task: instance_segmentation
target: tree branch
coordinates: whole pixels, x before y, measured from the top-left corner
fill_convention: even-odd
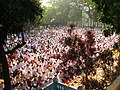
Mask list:
[[[22,44],[18,44],[11,50],[6,51],[5,54],[9,54],[13,52],[17,49],[20,48],[26,44],[26,42],[22,42]]]

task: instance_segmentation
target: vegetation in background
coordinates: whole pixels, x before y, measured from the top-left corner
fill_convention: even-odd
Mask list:
[[[6,53],[10,53],[14,52],[15,49],[19,48],[25,44],[24,39],[23,31],[23,27],[28,23],[34,22],[35,19],[39,17],[40,18],[39,20],[41,19],[42,15],[42,10],[41,5],[39,1],[40,0],[0,0],[0,63],[2,63],[3,72],[4,76],[3,75],[4,80],[5,90],[11,90],[11,86],[10,81],[9,72],[8,63],[6,57]],[[13,35],[17,34],[19,39],[19,34],[21,34],[22,38],[22,40],[18,42],[18,43],[12,50],[5,52],[3,45],[7,44],[6,43],[5,41],[6,41],[8,35],[11,36],[15,36]]]
[[[99,13],[96,13],[95,8],[95,7],[94,3],[90,0],[65,0],[67,1],[61,0],[50,0],[48,1],[48,5],[49,6],[45,7],[45,10],[43,16],[43,22],[44,24],[59,25],[66,25],[72,22],[76,23],[79,26],[96,26],[94,25],[98,26],[98,17]]]
[[[119,22],[120,18],[120,1],[118,0],[91,0],[96,3],[95,7],[96,5],[96,10],[101,13],[100,16],[100,21],[101,19],[102,23],[105,23],[111,26],[113,27],[109,30],[107,31],[111,31],[109,32],[114,31],[117,33],[120,33],[120,20]]]

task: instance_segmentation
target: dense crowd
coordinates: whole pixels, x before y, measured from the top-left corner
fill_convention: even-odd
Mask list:
[[[69,36],[68,32],[66,31],[70,28],[68,27],[56,27],[54,28],[42,28],[44,29],[42,33],[32,34],[26,35],[26,45],[21,48],[17,49],[14,53],[8,55],[7,57],[9,64],[10,77],[11,79],[12,88],[16,90],[26,90],[39,87],[43,87],[53,81],[51,80],[56,76],[58,76],[59,80],[59,81],[63,82],[67,79],[71,78],[71,75],[75,74],[73,75],[81,74],[77,72],[82,69],[84,66],[85,65],[76,64],[76,61],[74,60],[69,60],[66,65],[63,63],[67,53],[70,47],[63,44],[64,42],[65,37]],[[116,36],[115,34],[107,38],[102,35],[101,31],[95,30],[95,39],[96,43],[95,46],[98,52],[104,51],[105,49],[109,48],[113,49],[112,48],[115,42],[117,42]],[[85,39],[85,34],[84,36],[85,30],[81,30],[78,28],[76,28],[73,34],[77,33],[82,39]],[[18,38],[13,38],[13,41],[12,39],[7,42],[9,43],[15,41],[17,41]],[[69,67],[71,71],[67,71],[68,69]]]

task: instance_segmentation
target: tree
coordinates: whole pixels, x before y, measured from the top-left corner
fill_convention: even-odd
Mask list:
[[[79,4],[80,2],[80,0],[75,0],[77,1],[71,0],[65,0],[67,1],[61,0],[51,0],[47,3],[49,3],[49,5],[46,9],[44,13],[43,18],[44,23],[52,23],[56,24],[57,23],[63,25],[67,25],[68,22],[74,22],[78,23],[80,20],[81,14],[80,10],[82,9]]]
[[[68,14],[70,10],[70,7],[69,2],[72,0],[66,0],[64,3],[64,0],[51,0],[48,2],[50,5],[50,6],[46,8],[45,14],[43,15],[43,19],[44,23],[48,23],[51,24],[49,23],[59,24],[66,25],[68,18]]]
[[[43,15],[43,23],[46,24],[46,23],[49,24],[54,24],[67,25],[69,23],[73,22],[77,24],[78,25],[83,26],[83,24],[85,25],[86,23],[86,26],[88,22],[89,24],[89,17],[91,20],[91,25],[94,18],[94,22],[97,22],[98,20],[98,15],[100,14],[97,14],[94,7],[95,7],[94,3],[90,0],[65,0],[67,1],[61,0],[49,0],[48,5],[45,10],[45,11]]]
[[[120,1],[118,0],[91,0],[96,3],[96,7],[97,11],[101,13],[100,17],[100,21],[101,19],[102,23],[105,23],[109,25],[113,26],[114,29],[111,30],[116,31],[116,33],[120,33],[120,29],[119,31],[120,25],[120,21],[119,23],[120,17],[119,13],[120,11]]]
[[[0,61],[2,64],[3,72],[4,76],[3,74],[5,89],[6,90],[11,90],[10,78],[9,74],[9,70],[8,63],[6,57],[6,53],[8,54],[9,53],[13,52],[18,48],[19,48],[25,44],[24,39],[23,30],[24,32],[23,28],[25,25],[25,24],[29,22],[29,23],[34,21],[34,20],[37,16],[41,16],[40,19],[42,16],[42,9],[40,5],[41,5],[39,1],[37,0],[0,0]],[[18,44],[10,50],[7,50],[9,51],[5,52],[3,45],[7,44],[5,42],[7,39],[7,35],[12,35],[17,34],[17,36],[20,32],[22,36],[22,41],[18,42]]]
[[[86,31],[85,34],[85,38],[86,36],[85,40],[82,40],[79,36],[78,34],[74,34],[76,35],[72,34],[71,36],[71,34],[75,26],[73,25],[75,24],[71,24],[70,27],[71,27],[71,31],[70,33],[68,32],[70,36],[66,37],[64,41],[64,44],[69,47],[68,53],[67,51],[65,58],[64,56],[63,60],[64,58],[63,63],[65,65],[67,65],[67,62],[71,60],[74,61],[78,62],[74,65],[76,68],[73,68],[76,69],[76,72],[71,74],[70,74],[71,72],[68,74],[73,75],[76,73],[76,74],[85,73],[85,81],[82,82],[84,82],[85,90],[87,90],[91,87],[90,86],[89,78],[88,78],[91,73],[92,73],[92,74],[96,72],[94,67],[93,66],[96,61],[93,60],[93,57],[96,53],[96,49],[94,45],[95,44],[95,40],[94,38],[95,36],[93,31]],[[71,66],[66,66],[70,68],[66,69],[62,69],[64,70],[68,70],[66,72],[71,70],[72,69],[73,69]],[[82,69],[78,68],[81,67],[82,67]],[[97,58],[99,57],[94,57]],[[72,77],[74,76],[69,76]]]
[[[116,72],[118,76],[118,71],[116,71],[119,68],[115,69],[112,68],[116,67],[114,68],[119,67],[114,65],[114,62],[117,60],[119,60],[119,56],[120,56],[118,53],[118,57],[116,54],[116,59],[112,57],[115,55],[113,50],[109,49],[111,48],[106,48],[105,50],[101,51],[98,49],[101,47],[97,47],[95,46],[96,42],[99,43],[96,39],[99,39],[95,36],[96,32],[92,30],[87,30],[82,33],[81,36],[77,33],[73,33],[74,27],[74,26],[72,23],[70,26],[70,30],[69,28],[68,31],[69,36],[65,37],[64,41],[62,43],[65,47],[69,47],[69,48],[66,52],[66,54],[63,50],[63,55],[61,55],[60,59],[64,61],[58,66],[62,67],[62,73],[64,73],[63,75],[62,82],[65,82],[67,85],[73,79],[70,79],[75,77],[73,76],[79,75],[84,73],[85,76],[81,76],[83,77],[82,83],[81,83],[83,88],[86,90],[101,90],[105,89],[111,84],[113,79],[116,79],[112,77],[116,75]],[[119,49],[119,45],[118,46],[116,42],[115,47]],[[72,62],[70,61],[75,62],[73,65],[67,63]],[[82,36],[86,37],[83,39],[80,37]],[[77,82],[79,80],[78,78]],[[75,79],[74,83],[76,81]],[[107,42],[109,43],[108,40]],[[115,70],[115,72],[113,71],[114,70]],[[65,75],[67,74],[68,76]],[[102,39],[101,41],[103,41]]]

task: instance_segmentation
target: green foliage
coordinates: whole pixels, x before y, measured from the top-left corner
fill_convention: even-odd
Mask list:
[[[53,22],[58,24],[59,23],[60,23],[63,24],[61,23],[66,24],[66,20],[68,19],[68,16],[67,16],[69,12],[70,8],[69,2],[72,0],[66,0],[64,3],[64,0],[50,0],[49,3],[50,4],[51,4],[48,8],[47,6],[45,13],[44,11],[43,19],[44,23],[53,23]]]
[[[114,32],[116,30],[112,28],[106,28],[108,29],[103,29],[102,31],[105,37],[111,36]]]
[[[67,1],[61,0],[49,0],[49,4],[48,8],[47,6],[43,15],[43,23],[51,24],[49,23],[60,24],[65,25],[71,22],[73,22],[77,24],[81,22],[82,22],[82,18],[88,19],[89,18],[94,18],[96,22],[98,20],[97,16],[99,15],[95,12],[94,5],[94,3],[90,0],[65,0]]]
[[[42,14],[44,14],[43,19],[43,23],[50,22],[52,22],[56,16],[55,15],[57,14],[53,13],[57,11],[56,10],[54,7],[51,7],[47,8],[45,12]]]
[[[33,22],[37,16],[37,20],[39,15],[40,17],[41,15],[40,19],[42,16],[42,9],[40,5],[41,5],[39,1],[37,0],[0,0],[0,23],[2,26],[2,28],[0,32],[1,33],[3,34],[0,34],[1,36],[4,35],[3,39],[5,39],[7,34],[16,33],[21,32],[23,30],[23,26],[27,23]]]
[[[97,11],[101,13],[101,17],[100,20],[104,23],[108,24],[112,26],[116,29],[116,33],[120,33],[120,29],[119,31],[120,25],[120,21],[119,23],[120,17],[120,1],[118,0],[91,0],[94,1],[96,3],[96,7]]]

